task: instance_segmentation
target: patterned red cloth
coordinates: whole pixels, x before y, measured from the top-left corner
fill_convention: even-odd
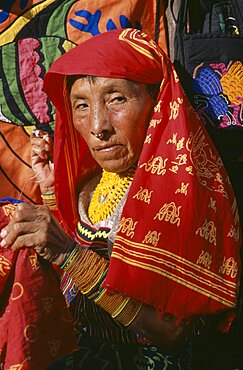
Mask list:
[[[0,369],[31,370],[45,370],[50,365],[76,349],[76,341],[73,328],[73,323],[60,290],[59,285],[58,278],[55,271],[50,263],[46,261],[38,259],[37,255],[33,249],[23,249],[18,252],[14,252],[10,249],[6,249],[0,248],[0,292],[1,296],[0,303]],[[0,203],[0,230],[8,223],[13,213],[16,206],[13,202],[6,201]]]
[[[237,206],[230,182],[221,160],[210,138],[184,93],[172,64],[161,49],[143,33],[137,30],[128,29],[112,31],[95,37],[70,51],[54,62],[45,79],[45,87],[49,96],[58,109],[55,130],[55,171],[57,203],[63,218],[63,225],[73,233],[78,219],[77,198],[80,186],[97,167],[88,150],[87,146],[75,130],[71,121],[70,108],[64,92],[64,76],[76,74],[128,79],[150,84],[161,83],[159,96],[150,122],[137,169],[122,215],[112,253],[108,274],[103,286],[152,305],[162,312],[168,312],[180,318],[190,318],[196,315],[213,313],[233,309],[236,304],[240,273],[240,251],[241,238]]]

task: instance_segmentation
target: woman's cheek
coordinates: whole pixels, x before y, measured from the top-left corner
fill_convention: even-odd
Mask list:
[[[85,128],[86,126],[83,121],[83,120],[80,119],[76,117],[73,117],[73,123],[76,130],[81,136],[84,136],[85,132]]]

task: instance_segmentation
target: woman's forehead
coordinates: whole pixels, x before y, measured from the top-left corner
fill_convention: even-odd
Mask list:
[[[127,90],[132,92],[136,92],[138,91],[140,87],[145,86],[144,84],[129,80],[126,79],[116,78],[99,77],[95,76],[76,76],[76,77],[72,85],[72,90],[75,89],[83,90],[88,89],[92,86],[94,87],[96,86],[102,90],[106,91],[107,90],[114,90],[118,89]]]

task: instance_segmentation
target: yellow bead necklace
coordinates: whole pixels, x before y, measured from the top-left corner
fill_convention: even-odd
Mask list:
[[[105,220],[114,213],[125,192],[133,180],[135,169],[135,167],[131,167],[127,172],[120,174],[109,172],[103,170],[101,179],[99,183],[96,187],[91,200],[88,210],[88,214],[89,218],[93,224]]]

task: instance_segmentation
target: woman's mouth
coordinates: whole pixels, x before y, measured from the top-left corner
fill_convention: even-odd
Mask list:
[[[105,156],[107,160],[108,159],[110,158],[113,159],[113,157],[119,155],[119,154],[123,149],[124,151],[124,146],[120,144],[113,144],[109,145],[105,144],[107,145],[101,145],[94,148],[93,147],[94,154],[100,157],[101,155],[102,157]]]
[[[94,147],[93,150],[97,152],[102,152],[100,153],[105,152],[103,153],[108,152],[115,150],[116,150],[122,147],[122,145],[120,144],[105,144],[107,145],[102,145]]]

